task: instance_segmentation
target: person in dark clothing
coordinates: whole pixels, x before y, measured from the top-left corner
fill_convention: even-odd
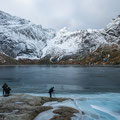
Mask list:
[[[52,98],[52,94],[54,91],[54,87],[53,87],[49,89],[49,93],[51,99]]]
[[[5,90],[6,96],[9,96],[10,94],[11,88],[9,87],[8,86]]]
[[[8,86],[5,82],[2,87],[3,89],[3,97],[6,93],[6,89]]]

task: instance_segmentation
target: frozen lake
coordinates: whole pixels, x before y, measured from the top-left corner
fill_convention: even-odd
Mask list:
[[[85,93],[92,92],[120,92],[120,67],[90,67],[70,66],[63,66],[55,65],[53,66],[1,66],[0,69],[0,85],[1,85],[6,82],[7,84],[11,86],[12,90],[12,92],[16,93],[47,93],[49,88],[53,86],[55,87],[56,93],[82,93],[87,92]],[[3,90],[1,89],[0,89],[1,92]]]
[[[0,84],[2,87],[2,84],[6,82],[12,89],[12,93],[29,93],[33,95],[42,96],[48,96],[48,91],[50,87],[54,86],[55,88],[55,92],[54,97],[63,97],[72,98],[73,100],[74,101],[69,100],[59,104],[60,103],[48,103],[49,106],[53,106],[54,107],[63,105],[66,106],[70,106],[74,108],[84,112],[85,114],[81,119],[81,114],[77,114],[77,117],[72,119],[75,120],[120,120],[120,67],[91,67],[69,66],[63,66],[55,65],[53,66],[0,66]],[[39,120],[43,120],[41,119],[44,118],[44,120],[49,120],[49,116],[45,116],[48,114],[44,113],[43,112],[40,116]],[[0,93],[2,96],[2,89],[0,86]]]

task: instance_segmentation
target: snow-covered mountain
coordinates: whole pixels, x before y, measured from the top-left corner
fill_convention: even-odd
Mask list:
[[[41,50],[46,46],[47,46],[46,42],[54,37],[56,33],[55,32],[54,30],[50,29],[45,29],[40,25],[36,25],[32,23],[31,22],[24,19],[22,19],[18,17],[12,16],[4,12],[0,11],[0,51],[1,51],[10,56],[14,58],[40,58],[42,54],[42,52]]]
[[[47,56],[49,56],[51,61],[55,57],[58,61],[66,56],[78,55],[82,56],[86,55],[91,52],[96,51],[99,46],[103,46],[107,44],[111,45],[112,43],[119,45],[120,39],[120,16],[112,20],[113,21],[104,28],[106,29],[94,30],[81,30],[73,32],[68,31],[66,28],[64,28],[58,32],[56,34],[55,30],[51,29],[45,29],[40,25],[36,25],[24,19],[22,19],[18,17],[12,16],[4,12],[0,11],[0,51],[14,58],[22,58],[37,59],[43,58]]]
[[[68,32],[66,28],[64,28],[58,32],[54,38],[48,41],[47,42],[47,46],[43,49],[43,53],[42,57],[43,57],[49,54],[50,55],[54,58],[55,56],[58,57],[58,60],[62,58],[63,56],[77,54],[81,55],[86,54],[90,52],[96,51],[99,46],[104,46],[106,44],[118,44],[118,42],[120,39],[120,17],[119,15],[116,19],[112,19],[114,20],[109,24],[107,26],[105,29],[95,30],[81,30],[73,32]]]

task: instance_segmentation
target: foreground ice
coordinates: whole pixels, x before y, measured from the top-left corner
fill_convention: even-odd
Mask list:
[[[100,94],[56,94],[56,97],[62,97],[71,98],[74,100],[67,100],[61,103],[55,102],[53,102],[45,103],[44,106],[51,106],[55,109],[59,108],[61,106],[66,106],[74,108],[80,111],[80,113],[75,115],[77,116],[75,117],[73,117],[72,120],[120,120],[120,93],[108,93],[104,94],[98,93]],[[45,119],[43,120],[48,120],[54,116],[55,115],[51,112],[54,110],[51,110],[44,112],[38,115],[38,117],[34,120],[42,120],[43,117]],[[42,96],[46,96],[48,94],[39,94]],[[82,115],[81,115],[81,111],[82,111],[86,114]]]
[[[77,116],[71,119],[76,120],[120,120],[120,93],[100,93],[94,94],[94,93],[92,94],[55,94],[54,97],[72,98],[73,100],[70,99],[62,102],[61,103],[55,102],[49,102],[44,104],[44,106],[51,106],[55,109],[59,108],[61,106],[71,107],[77,109],[80,113],[75,115]],[[44,112],[37,116],[38,117],[34,120],[50,120],[54,115],[52,111],[54,110],[48,110],[50,111],[48,111]],[[30,95],[39,96],[48,97],[48,94],[42,93],[44,94],[32,94]],[[82,115],[81,114],[81,110],[82,111],[86,114]],[[1,92],[0,95],[2,95]]]

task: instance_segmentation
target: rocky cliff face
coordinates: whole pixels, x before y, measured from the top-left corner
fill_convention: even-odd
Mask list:
[[[8,56],[3,53],[0,52],[0,65],[14,65],[19,64],[17,60],[13,59],[13,58]]]
[[[58,58],[58,60],[62,59],[66,56],[69,56],[74,55],[83,57],[87,55],[92,52],[96,51],[100,46],[103,47],[106,45],[117,44],[119,47],[120,39],[120,16],[116,17],[118,18],[113,19],[111,23],[109,23],[105,29],[97,30],[83,30],[72,32],[67,31],[67,29],[65,28],[61,30],[57,33],[56,37],[48,41],[47,45],[43,50],[43,56],[49,55],[52,56],[52,59],[57,58]]]
[[[48,40],[52,39],[55,35],[55,31],[51,29],[43,29],[41,25],[37,25],[33,24],[29,21],[22,19],[18,17],[12,16],[8,14],[1,11],[0,12],[0,51],[4,52],[6,54],[14,58],[29,58],[31,59],[40,58],[41,54],[42,54],[41,50],[47,45],[46,42]]]
[[[22,59],[42,59],[46,58],[53,62],[54,61],[58,61],[67,59],[76,58],[82,59],[90,54],[94,52],[100,47],[104,48],[104,46],[108,45],[110,46],[114,44],[118,46],[119,49],[120,43],[120,16],[119,16],[111,21],[104,29],[98,30],[81,30],[73,32],[68,31],[66,28],[64,28],[58,32],[56,34],[55,30],[49,29],[45,29],[40,25],[36,25],[32,23],[29,21],[22,19],[18,17],[12,16],[8,14],[1,11],[0,12],[0,51],[3,52],[9,56],[10,56],[17,59],[21,58]]]

